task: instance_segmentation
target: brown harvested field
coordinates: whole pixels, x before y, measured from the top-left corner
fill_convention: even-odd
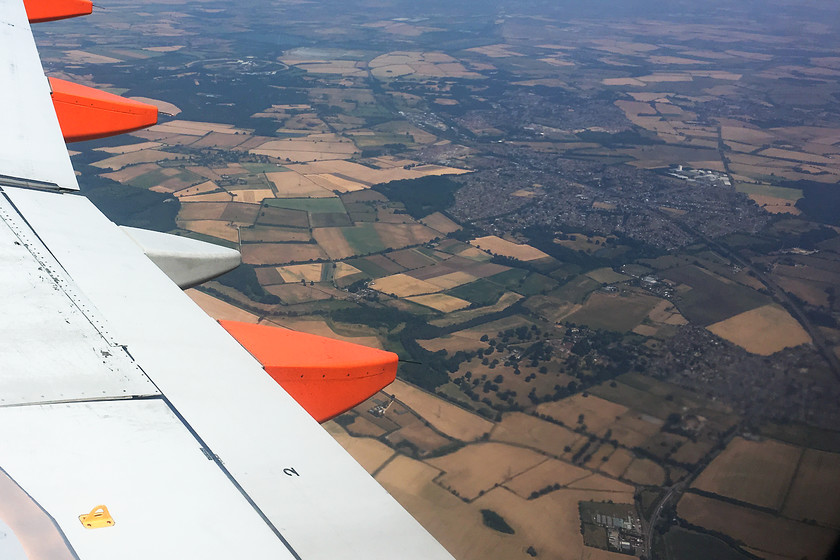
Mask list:
[[[549,493],[534,500],[526,500],[503,488],[496,488],[475,501],[476,506],[498,512],[513,528],[522,543],[517,554],[508,554],[493,553],[488,556],[470,556],[474,558],[493,558],[497,559],[530,558],[523,551],[529,546],[533,546],[540,558],[594,560],[626,560],[628,556],[584,546],[580,526],[578,503],[582,501],[594,501],[610,500],[615,503],[633,503],[632,493],[622,492],[590,492],[583,490],[561,490]]]
[[[257,223],[264,226],[282,226],[304,228],[309,228],[308,214],[304,211],[281,208],[276,208],[268,206],[263,206],[259,208],[259,213],[257,219]]]
[[[432,481],[440,472],[431,466],[404,456],[398,456],[377,474],[376,479],[393,496],[455,557],[465,560],[479,559],[498,560],[522,557],[524,549],[530,545],[520,536],[503,534],[484,525],[479,511],[483,506],[465,503]]]
[[[740,346],[749,352],[761,355],[768,356],[785,348],[812,343],[811,338],[798,322],[785,310],[776,304],[771,304],[747,311],[720,322],[711,325],[706,328],[713,333]]]
[[[81,50],[77,50],[72,50],[64,51],[63,56],[67,62],[77,64],[108,64],[122,62],[122,60]]]
[[[238,190],[229,190],[228,192],[234,197],[234,201],[241,203],[254,204],[261,204],[264,199],[274,198],[274,192],[270,189],[242,189]]]
[[[159,147],[162,145],[157,142],[143,142],[120,146],[95,148],[96,151],[102,151],[107,153],[116,155],[129,153],[149,149],[154,149]]]
[[[679,516],[694,525],[724,534],[758,551],[781,555],[796,560],[803,558],[824,558],[832,546],[837,535],[835,531],[802,523],[791,521],[762,512],[690,493],[686,493],[678,504],[677,512]]]
[[[173,193],[178,198],[208,193],[214,191],[221,189],[215,182],[209,180],[204,182],[182,189]],[[127,169],[133,169],[132,167]]]
[[[771,440],[756,442],[736,437],[727,447],[700,475],[694,482],[693,487],[709,492],[759,506],[776,510],[780,509],[794,475],[802,452],[801,448]]]
[[[360,270],[347,263],[343,262],[334,263],[335,267],[333,277],[337,280],[350,276],[361,273]]]
[[[615,478],[619,478],[624,473],[627,468],[634,460],[634,455],[628,450],[619,447],[609,458],[606,462],[603,462],[598,469],[602,472]]]
[[[487,347],[486,343],[480,342],[477,337],[470,338],[453,334],[429,340],[418,340],[417,342],[424,348],[429,351],[434,352],[445,350],[452,354],[458,351],[474,351],[479,348]]]
[[[277,267],[267,266],[269,267],[257,267],[254,269],[258,282],[263,286],[282,284],[285,282],[279,272]]]
[[[200,307],[211,317],[218,320],[227,320],[238,321],[248,323],[256,323],[260,320],[256,315],[225,302],[205,293],[195,289],[188,289],[185,293]]]
[[[334,260],[343,259],[355,255],[356,251],[352,248],[339,227],[326,227],[322,228],[317,228],[312,230],[312,236],[319,245],[330,258]]]
[[[405,297],[417,295],[435,293],[441,291],[441,288],[428,282],[414,278],[405,274],[401,273],[377,279],[369,284],[370,287],[383,293],[392,294],[398,297]]]
[[[649,459],[635,459],[628,467],[621,477],[638,485],[644,485],[659,486],[665,483],[665,470],[661,466]]]
[[[829,301],[827,289],[837,284],[818,282],[804,280],[799,278],[793,278],[782,275],[776,275],[776,281],[785,291],[790,292],[811,305],[829,307]]]
[[[350,342],[382,349],[382,342],[375,336],[346,336],[336,333],[324,320],[316,319],[302,319],[283,317],[277,317],[263,322],[271,325],[284,327],[298,331]]]
[[[354,421],[345,427],[349,434],[355,437],[370,437],[377,438],[386,433],[386,429],[374,423],[364,416],[360,415],[355,417]]]
[[[769,148],[759,152],[759,154],[767,157],[792,160],[800,162],[804,162],[830,165],[834,164],[834,160],[821,155],[817,155],[804,152],[779,149],[780,148]]]
[[[840,478],[838,474],[840,470],[840,454],[810,449],[806,449],[802,456],[797,473],[784,504],[782,512],[785,516],[795,519],[812,519],[819,523],[840,528],[840,501],[835,498],[840,495]]]
[[[241,250],[243,262],[247,264],[262,265],[274,264],[279,265],[296,262],[302,262],[313,260],[326,259],[327,255],[315,244],[303,243],[266,243],[262,244],[251,244],[243,245]]]
[[[251,204],[239,203],[233,202],[225,205],[225,208],[219,219],[237,223],[241,225],[252,225],[255,221],[260,210],[259,206]]]
[[[316,174],[305,176],[310,180],[327,191],[336,191],[340,193],[344,193],[353,192],[366,189],[368,185],[331,174]]]
[[[398,264],[407,269],[413,269],[434,264],[437,261],[421,252],[416,249],[404,249],[406,250],[395,251],[388,254],[387,257]]]
[[[194,121],[176,120],[165,123],[156,125],[149,130],[178,134],[183,134],[199,136],[203,136],[212,132],[222,133],[232,135],[238,134],[247,136],[247,130],[235,128],[233,125],[227,124]]]
[[[330,298],[332,294],[318,286],[304,286],[299,283],[295,284],[284,284],[263,286],[268,293],[278,296],[283,303],[292,305],[302,303],[325,300]]]
[[[513,292],[505,292],[495,304],[475,309],[466,309],[458,311],[441,318],[428,321],[435,326],[445,326],[462,323],[481,316],[506,309],[522,299],[522,296]]]
[[[569,484],[570,488],[582,489],[600,492],[615,492],[630,493],[634,492],[633,486],[627,484],[616,480],[611,479],[600,474],[592,474],[589,476],[581,479]]]
[[[590,471],[555,459],[544,459],[542,462],[523,472],[504,484],[505,487],[526,499],[533,493],[552,485],[557,484],[564,486],[590,475]]]
[[[502,421],[497,424],[491,435],[491,439],[495,441],[513,443],[528,446],[558,457],[564,456],[566,446],[572,446],[580,436],[566,428],[520,412],[504,413]]]
[[[493,423],[461,408],[451,404],[434,395],[421,390],[400,380],[396,380],[384,390],[388,394],[393,395],[438,430],[454,438],[467,442],[476,440],[492,429]]]
[[[282,172],[274,172],[266,173],[267,179],[277,187],[277,198],[303,198],[307,197],[312,198],[333,197],[335,194],[320,186],[309,179],[293,171],[286,171]]]
[[[176,222],[179,228],[233,242],[238,242],[238,237],[237,228],[227,222],[214,220],[195,220],[191,221],[177,220]]]
[[[585,423],[588,432],[601,436],[615,423],[617,418],[627,413],[629,409],[623,406],[592,395],[585,397],[579,394],[559,401],[544,403],[537,406],[537,413],[548,416],[563,423],[567,426],[574,427],[578,425],[579,415],[583,414]]]
[[[214,147],[228,149],[233,148],[245,142],[250,137],[243,135],[234,135],[223,133],[211,132],[201,138],[197,141],[191,144],[191,147],[201,148],[204,147]]]
[[[348,434],[346,430],[333,421],[322,424],[327,431],[369,474],[373,472],[380,467],[389,459],[396,453],[386,445],[375,439],[364,437],[354,437]]]
[[[468,307],[471,303],[465,300],[444,294],[428,294],[416,296],[406,298],[407,300],[442,312],[447,313]]]
[[[421,224],[400,224],[376,223],[373,226],[386,248],[399,249],[407,246],[423,244],[439,236],[438,232],[427,227]]]
[[[386,438],[394,448],[397,448],[401,442],[406,441],[417,447],[421,452],[426,453],[436,450],[450,443],[450,440],[442,436],[429,427],[420,422],[415,422],[389,434]]]
[[[471,244],[492,254],[504,256],[524,261],[530,261],[548,257],[548,255],[540,250],[525,244],[516,244],[496,236],[486,236],[469,241]]]
[[[750,194],[749,198],[753,200],[758,206],[769,213],[773,214],[786,213],[796,215],[802,214],[800,210],[794,206],[795,202],[787,199],[757,194]]]
[[[103,169],[119,170],[127,166],[145,163],[151,163],[164,160],[173,160],[185,157],[184,155],[165,152],[157,150],[142,150],[111,157],[92,164],[94,166]]]
[[[243,242],[257,242],[261,243],[270,242],[308,242],[311,238],[309,231],[304,229],[300,229],[276,227],[258,225],[240,229],[241,237]]]
[[[182,203],[180,209],[178,216],[179,220],[187,221],[200,220],[220,220],[229,203],[221,202],[196,202],[194,203]]]
[[[498,443],[488,442],[469,445],[453,453],[426,461],[445,473],[435,480],[441,485],[464,499],[472,500],[496,486],[502,485],[518,475],[544,461],[545,456],[530,450]]]
[[[391,274],[402,272],[404,268],[395,262],[389,259],[385,256],[381,254],[377,254],[364,257],[364,261],[372,264]]]
[[[437,286],[442,289],[446,290],[475,281],[477,278],[474,276],[465,272],[457,271],[425,279],[426,281]]]
[[[461,229],[461,226],[451,220],[439,212],[437,212],[420,219],[420,222],[429,227],[439,232],[447,234]]]
[[[107,173],[103,173],[102,176],[118,182],[124,183],[150,172],[159,170],[162,168],[154,163],[145,163],[124,168],[118,171]]]
[[[663,423],[655,418],[645,415],[641,415],[637,413],[630,412],[616,421],[610,428],[612,431],[611,439],[615,439],[623,445],[630,447],[641,446],[653,436],[659,432]]]
[[[176,193],[175,193],[179,200],[184,203],[199,202],[230,202],[234,200],[231,194],[223,190],[222,192],[208,193],[180,196]],[[153,187],[150,190],[160,191],[159,187]],[[163,189],[168,193],[168,189]]]
[[[670,457],[674,460],[681,463],[690,464],[696,464],[711,451],[712,445],[710,441],[699,441],[697,442],[687,441]]]
[[[323,267],[323,263],[308,263],[310,264],[293,265],[285,267],[278,267],[277,270],[284,282],[293,283],[299,283],[303,280],[310,282],[320,282]]]

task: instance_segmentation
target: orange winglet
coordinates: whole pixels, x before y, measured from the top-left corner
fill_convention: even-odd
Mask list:
[[[337,340],[275,327],[230,321],[219,321],[222,326],[247,350],[261,363],[268,374],[276,381],[318,422],[323,422],[340,414],[362,402],[392,382],[396,376],[398,357],[394,353]]]
[[[90,0],[24,0],[25,9],[30,23],[39,23],[64,19],[91,14],[93,5]]]
[[[53,103],[65,141],[72,142],[106,137],[151,126],[157,122],[158,112],[155,106],[131,100],[92,88],[55,78],[49,78]]]

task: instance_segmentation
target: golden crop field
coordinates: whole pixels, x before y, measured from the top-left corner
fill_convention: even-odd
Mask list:
[[[530,261],[549,257],[546,253],[528,245],[514,243],[493,235],[474,239],[468,242],[476,247],[491,253],[516,259],[523,261]]]
[[[575,442],[581,439],[580,435],[573,432],[566,428],[520,412],[505,413],[501,421],[496,426],[491,435],[493,441],[514,443],[530,447],[558,457],[563,456],[566,452],[564,448],[568,446],[573,446]]]
[[[444,473],[435,480],[441,485],[464,499],[472,500],[496,486],[501,485],[545,460],[544,456],[531,450],[493,442],[470,444],[446,456],[426,460]]]
[[[350,436],[345,429],[331,421],[323,424],[324,427],[349,454],[367,471],[371,473],[380,467],[396,453],[386,445],[375,439],[371,438],[359,438]]]
[[[583,422],[587,427],[588,432],[601,436],[616,422],[617,418],[627,413],[629,409],[623,406],[592,395],[585,397],[580,394],[558,401],[543,403],[537,406],[537,412],[562,422],[567,426],[574,427],[578,425],[579,416],[583,414]]]
[[[643,459],[636,459],[630,464],[622,475],[622,478],[639,485],[661,486],[665,481],[665,471],[661,466],[649,459],[641,458]]]
[[[190,221],[178,220],[176,222],[179,228],[233,242],[238,242],[238,232],[236,227],[226,222],[214,220],[194,220]]]
[[[824,558],[834,543],[837,534],[831,530],[788,520],[755,510],[686,492],[677,507],[677,514],[692,524],[727,535],[732,538],[759,552],[786,557],[792,560],[798,560],[804,557],[811,558]]]
[[[840,478],[836,475],[840,470],[840,454],[821,451],[814,449],[806,449],[803,454],[795,477],[785,502],[782,512],[785,516],[795,519],[811,519],[820,523],[840,528],[840,501],[832,499],[825,499],[825,496],[840,496]]]
[[[261,265],[275,264],[280,265],[288,263],[303,262],[311,260],[326,259],[327,255],[320,249],[318,245],[306,243],[267,243],[263,244],[252,244],[242,245],[242,261],[248,264]]]
[[[385,392],[393,395],[440,431],[454,438],[467,442],[476,440],[492,429],[493,423],[473,413],[451,404],[402,381],[398,379],[386,388]]]
[[[590,471],[559,460],[545,458],[542,462],[516,476],[503,485],[521,497],[528,499],[533,493],[555,484],[565,486],[590,475]]]
[[[326,227],[322,228],[316,228],[312,230],[312,236],[318,244],[331,259],[336,260],[346,258],[355,255],[356,251],[352,248],[343,233],[341,228],[335,227]]]
[[[185,293],[200,307],[211,317],[218,320],[229,320],[250,323],[258,323],[259,317],[254,314],[216,298],[210,295],[195,289],[188,289]]]
[[[707,327],[709,331],[740,346],[748,351],[756,354],[768,356],[785,348],[811,343],[811,338],[798,322],[783,308],[775,304],[770,304],[744,312]]]
[[[146,149],[114,156],[94,163],[91,165],[103,169],[109,169],[117,171],[127,166],[145,163],[152,163],[167,160],[173,160],[186,157],[180,154],[170,153],[154,149]]]
[[[459,558],[503,559],[520,557],[524,548],[528,546],[521,537],[502,534],[484,525],[479,510],[484,506],[466,503],[432,481],[441,472],[425,463],[402,456],[398,456],[377,474],[376,479],[392,495],[452,554]]]
[[[469,306],[470,302],[456,297],[444,294],[428,294],[409,297],[405,298],[409,301],[446,313],[452,312]]]
[[[392,294],[398,297],[405,297],[440,292],[441,288],[432,283],[417,279],[402,273],[401,273],[377,279],[369,284],[370,287],[385,294]]]
[[[737,437],[727,447],[700,475],[694,482],[693,487],[710,492],[760,506],[777,510],[781,508],[796,469],[802,450],[801,448],[771,440],[756,442]]]
[[[462,227],[457,224],[439,212],[436,212],[421,219],[420,222],[429,227],[439,232],[446,234],[460,230]]]

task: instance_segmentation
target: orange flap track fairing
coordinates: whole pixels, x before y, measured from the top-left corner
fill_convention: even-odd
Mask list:
[[[65,141],[72,142],[96,139],[141,129],[156,124],[159,112],[155,106],[135,101],[95,89],[55,78],[49,78],[53,103]]]
[[[275,327],[230,321],[219,321],[222,326],[247,350],[261,363],[268,374],[276,381],[318,422],[323,422],[340,414],[359,404],[395,380],[399,357],[394,353],[337,340]]]
[[[91,14],[93,5],[90,0],[24,0],[25,7],[28,19],[30,23],[39,23],[64,19]]]

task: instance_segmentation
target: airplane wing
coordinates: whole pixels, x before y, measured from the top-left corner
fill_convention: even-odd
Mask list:
[[[0,435],[0,558],[7,559],[291,558],[302,559],[368,558],[452,558],[448,553],[351,458],[228,331],[198,308],[147,254],[142,242],[110,221],[79,193],[48,81],[44,75],[22,0],[0,0]]]

